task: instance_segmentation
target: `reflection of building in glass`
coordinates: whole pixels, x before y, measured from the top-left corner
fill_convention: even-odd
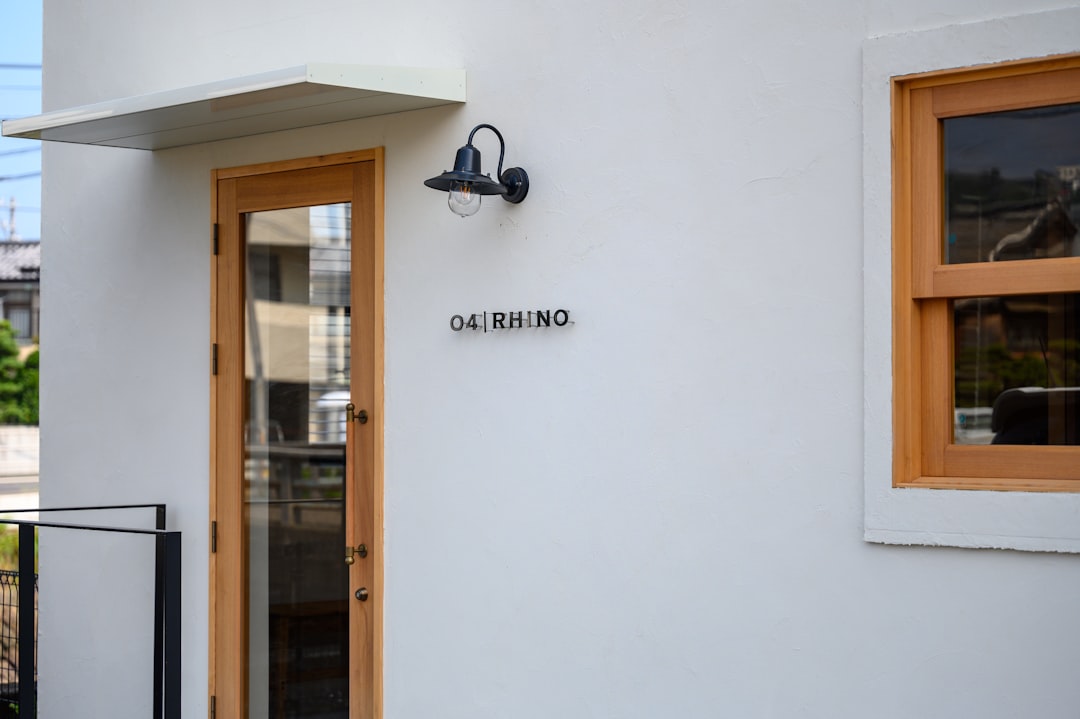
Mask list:
[[[957,443],[1080,444],[1075,393],[1066,389],[1080,386],[1078,339],[1080,332],[1077,294],[1046,294],[957,299],[953,304],[954,360],[954,439]],[[949,256],[953,262],[1033,260],[1080,255],[1071,183],[1063,183],[1048,173],[1035,173],[1033,181],[1005,181],[992,169],[982,179],[981,195],[954,192],[957,201],[949,207]],[[1026,192],[1051,197],[1050,201],[1001,201],[1001,197]],[[949,185],[955,189],[980,180],[969,176],[950,176]]]
[[[248,592],[256,599],[249,617],[249,692],[255,716],[343,716],[347,708],[348,588],[341,551],[345,544],[345,414],[350,378],[350,338],[351,212],[348,204],[254,212],[247,216],[246,378],[247,440]]]
[[[1080,104],[966,116],[944,121],[947,203],[945,254],[949,263],[1031,260],[1078,256],[1076,159],[1071,139],[1080,129]],[[954,363],[954,442],[964,443],[1078,444],[1076,401],[1070,388],[1080,386],[1077,362],[1078,315],[1076,294],[960,298],[953,303]]]
[[[1031,222],[1022,229],[1004,236],[995,244],[988,257],[992,261],[1077,256],[1076,239],[1077,227],[1061,199],[1054,199],[1037,212]]]
[[[944,121],[947,210],[947,262],[951,264],[970,262],[1076,256],[1076,198],[1080,183],[1077,179],[1078,160],[1074,139],[1080,131],[1080,104],[1075,104],[954,117]]]
[[[949,204],[947,261],[952,264],[970,262],[1078,256],[1080,251],[1076,241],[1077,229],[1074,206],[1066,199],[1054,198],[1048,202],[1042,199],[1017,202],[993,202],[978,196],[965,195],[962,200]]]
[[[1062,389],[1080,387],[1080,296],[1073,294],[1048,294],[965,299],[954,302],[955,394],[956,417],[955,434],[957,442],[985,443],[991,439],[982,432],[971,435],[979,415],[993,409],[990,425],[995,443],[1052,444],[1080,444],[1080,435],[1076,426],[1076,397]]]
[[[350,246],[349,229],[351,217],[348,205],[332,206],[308,208],[251,215],[252,233],[258,233],[259,244],[249,244],[249,277],[253,297],[250,311],[248,373],[250,382],[264,385],[274,415],[264,418],[268,428],[281,434],[288,441],[345,442],[339,427],[341,418],[333,414],[339,403],[342,417],[347,400],[335,404],[336,392],[348,392],[350,371],[349,345],[350,313],[348,294]],[[255,413],[252,420],[259,421],[259,414]]]

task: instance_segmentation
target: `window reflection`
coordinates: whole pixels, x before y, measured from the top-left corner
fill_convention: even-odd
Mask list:
[[[1080,294],[1053,294],[1043,295],[974,298],[954,301],[954,441],[959,444],[1080,445]]]
[[[943,121],[946,193],[944,258],[948,264],[1075,256],[1080,255],[1077,233],[1080,218],[1080,143],[1080,104],[1065,105],[951,118]]]

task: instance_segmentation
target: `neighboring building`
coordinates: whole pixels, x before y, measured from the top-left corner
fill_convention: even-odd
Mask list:
[[[4,132],[43,138],[43,240],[49,244],[41,402],[41,506],[164,502],[183,537],[183,716],[425,719],[569,717],[1075,717],[1080,703],[1080,460],[1074,392],[1080,381],[1080,258],[1075,257],[1080,158],[1080,5],[1075,1],[990,2],[604,0],[551,4],[513,0],[465,9],[432,2],[45,3],[44,116],[4,122]],[[41,717],[151,717],[152,548],[133,539],[41,529],[39,678]],[[491,196],[466,220],[478,190],[445,195],[455,151],[488,122],[506,138],[503,168],[524,167],[531,184],[520,204]],[[1000,444],[989,390],[1007,400],[1028,444]],[[500,139],[484,126],[472,138],[491,176],[500,162]],[[508,172],[505,190],[520,200],[522,176]]]
[[[41,251],[39,241],[9,241],[0,243],[0,315],[11,323],[20,344],[29,345],[35,343],[40,332],[40,289]]]

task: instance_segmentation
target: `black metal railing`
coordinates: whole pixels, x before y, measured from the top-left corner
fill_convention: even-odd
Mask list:
[[[19,572],[10,570],[0,570],[0,719],[19,716],[18,690],[19,686],[18,674],[19,668],[18,624],[19,608],[18,603],[19,581]],[[35,595],[37,579],[34,575]]]
[[[155,582],[153,683],[154,687],[154,719],[181,719],[180,673],[181,651],[181,615],[180,606],[181,584],[181,532],[165,530],[166,508],[164,504],[142,504],[19,510],[3,510],[4,514],[96,511],[142,509],[155,509],[155,529],[149,529],[0,518],[0,525],[18,525],[19,541],[17,584],[17,705],[20,719],[37,717],[36,608],[37,576],[35,570],[35,531],[39,527],[78,531],[103,532],[150,536],[155,537]],[[34,641],[24,641],[28,637],[33,637]]]

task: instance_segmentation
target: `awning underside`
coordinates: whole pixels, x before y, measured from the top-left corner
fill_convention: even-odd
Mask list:
[[[228,139],[462,102],[466,101],[466,74],[464,70],[400,68],[326,64],[309,64],[283,70],[191,87],[114,100],[3,122],[3,135],[31,139],[154,150]]]

